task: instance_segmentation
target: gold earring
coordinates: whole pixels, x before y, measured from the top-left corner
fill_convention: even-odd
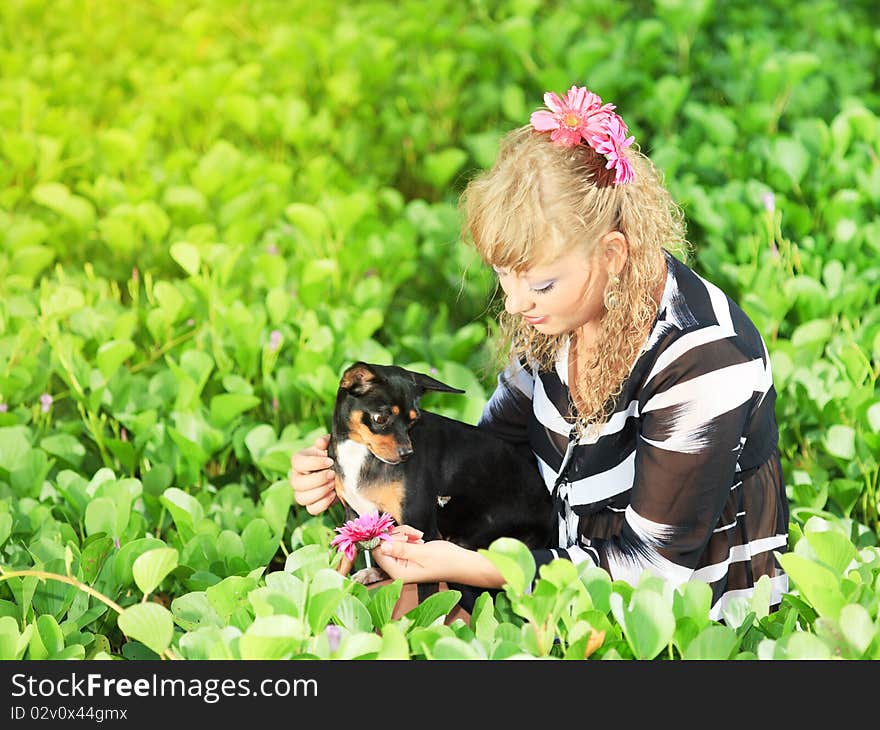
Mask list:
[[[610,311],[619,308],[621,299],[619,289],[620,283],[620,278],[618,274],[610,274],[603,296],[605,308]]]

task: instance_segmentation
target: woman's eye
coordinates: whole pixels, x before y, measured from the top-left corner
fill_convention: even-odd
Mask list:
[[[552,290],[555,285],[555,281],[551,281],[549,282],[543,283],[537,286],[532,287],[532,291],[539,293],[546,293]]]

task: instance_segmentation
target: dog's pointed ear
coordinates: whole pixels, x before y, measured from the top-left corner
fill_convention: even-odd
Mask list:
[[[376,375],[369,365],[363,362],[357,362],[345,370],[340,381],[340,389],[346,390],[353,395],[360,396],[367,392],[373,385],[376,379]]]
[[[459,389],[445,384],[434,378],[424,374],[411,371],[407,371],[415,384],[419,388],[424,392],[428,390],[435,391],[463,394],[467,391]]]

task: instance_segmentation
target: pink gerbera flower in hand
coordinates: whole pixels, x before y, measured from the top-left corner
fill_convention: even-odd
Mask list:
[[[358,548],[368,550],[375,548],[380,541],[392,539],[389,532],[394,523],[391,515],[384,513],[380,516],[377,512],[362,515],[355,519],[348,521],[340,527],[335,528],[340,534],[333,539],[330,546],[335,546],[339,552],[343,553],[348,560],[354,560]]]

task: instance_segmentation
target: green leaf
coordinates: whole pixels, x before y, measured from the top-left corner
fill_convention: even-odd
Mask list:
[[[402,592],[402,580],[397,579],[393,581],[370,591],[371,599],[367,607],[372,619],[373,625],[380,629],[390,622],[394,608]]]
[[[259,659],[270,660],[287,659],[300,651],[300,647],[303,641],[308,638],[308,632],[301,620],[285,615],[257,617],[240,638],[238,643],[242,659]]]
[[[373,624],[370,612],[366,606],[358,599],[352,595],[344,594],[342,599],[336,611],[335,617],[338,623],[354,632],[370,632],[373,628]]]
[[[178,566],[178,551],[173,548],[155,548],[140,555],[133,563],[132,571],[135,582],[144,595],[152,593],[161,583],[167,575]]]
[[[60,458],[67,462],[75,468],[80,466],[86,454],[86,449],[79,440],[70,434],[62,433],[57,433],[44,437],[40,442],[40,447],[49,454]]]
[[[119,366],[136,352],[135,344],[129,339],[108,340],[99,347],[96,356],[96,362],[98,367],[105,379],[109,379]]]
[[[246,551],[245,559],[251,568],[268,564],[279,548],[279,537],[274,534],[265,520],[261,518],[253,518],[247,525],[241,535]]]
[[[133,605],[125,609],[119,617],[117,622],[120,629],[126,636],[143,644],[159,655],[170,646],[174,633],[174,624],[172,614],[164,607],[156,603],[148,602]]]
[[[94,582],[101,570],[106,560],[114,548],[114,539],[110,536],[103,536],[92,539],[87,539],[81,548],[80,565],[82,572],[82,578],[85,583],[90,584]]]
[[[103,532],[112,537],[120,537],[116,534],[117,508],[115,503],[111,498],[105,497],[100,497],[91,500],[86,508],[85,519],[86,535],[92,535]]]
[[[220,617],[226,622],[233,613],[240,608],[248,606],[248,593],[257,587],[257,581],[251,577],[230,576],[215,585],[208,587],[205,591],[207,598]]]
[[[841,610],[846,602],[841,590],[839,577],[827,568],[794,553],[788,553],[777,556],[781,564],[793,583],[803,596],[821,616],[826,616],[838,622]]]
[[[201,261],[201,257],[198,248],[191,243],[183,242],[177,242],[170,247],[170,256],[191,276],[196,276],[199,272]]]
[[[0,616],[0,660],[16,660],[21,659],[29,644],[34,628],[34,624],[29,624],[24,634],[19,633],[17,620],[10,616]]]
[[[773,158],[775,162],[788,176],[795,185],[801,181],[809,166],[809,154],[805,147],[799,141],[789,138],[778,138],[773,145]]]
[[[406,618],[412,622],[413,627],[426,627],[431,625],[441,617],[447,615],[461,598],[461,591],[451,589],[433,594],[417,606],[405,614]]]
[[[170,487],[163,492],[160,501],[168,510],[181,536],[186,540],[193,536],[193,526],[203,519],[204,511],[201,505],[194,497],[175,487]]]
[[[146,537],[134,540],[123,545],[115,557],[113,566],[115,578],[120,587],[128,587],[133,581],[133,564],[140,555],[152,549],[168,547],[164,542],[156,538]]]
[[[218,394],[210,399],[210,417],[212,422],[219,426],[225,426],[242,413],[256,406],[261,402],[259,397],[251,395],[232,393]]]
[[[91,228],[95,219],[95,209],[91,202],[82,197],[72,194],[66,185],[56,182],[38,183],[33,189],[31,195],[35,202],[48,208],[76,225],[80,230],[85,231]]]
[[[171,604],[171,612],[177,624],[187,632],[195,631],[203,626],[210,626],[223,627],[225,623],[211,604],[205,591],[194,591],[175,598]]]
[[[653,659],[669,644],[674,633],[675,621],[671,606],[664,596],[652,589],[636,588],[633,593],[628,604],[624,604],[624,598],[619,593],[613,593],[610,598],[613,615],[622,628],[634,655],[639,659]]]
[[[826,448],[830,454],[844,460],[848,461],[853,459],[855,455],[855,432],[853,428],[849,426],[839,424],[835,424],[829,427],[823,440]]]
[[[36,618],[35,625],[36,629],[32,635],[29,647],[29,659],[40,660],[51,658],[64,649],[64,637],[61,629],[56,619],[52,615],[44,614]]]
[[[731,658],[739,643],[739,638],[734,630],[728,627],[715,624],[706,626],[688,645],[682,659],[687,660],[725,660]]]
[[[479,549],[479,552],[490,560],[501,573],[506,583],[515,595],[522,595],[533,581],[536,573],[536,564],[530,550],[521,541],[511,538],[503,537],[497,539],[491,543],[488,550]]]
[[[467,155],[463,150],[456,148],[449,148],[435,153],[426,155],[424,159],[424,174],[427,181],[440,191],[447,186],[455,175],[464,164],[467,159]]]
[[[804,536],[819,560],[827,566],[836,576],[842,576],[855,558],[857,554],[857,549],[846,535],[834,530],[809,530],[805,531]]]
[[[284,531],[293,501],[293,491],[288,481],[280,481],[273,484],[263,492],[262,497],[263,506],[262,511],[263,517],[269,525],[276,540],[280,539]]]
[[[841,609],[839,622],[841,631],[849,645],[854,649],[856,654],[861,657],[867,651],[878,632],[878,628],[874,623],[868,611],[860,604],[848,604]]]
[[[0,468],[10,472],[16,471],[25,465],[27,457],[31,450],[31,446],[27,436],[28,430],[22,426],[0,427]]]

